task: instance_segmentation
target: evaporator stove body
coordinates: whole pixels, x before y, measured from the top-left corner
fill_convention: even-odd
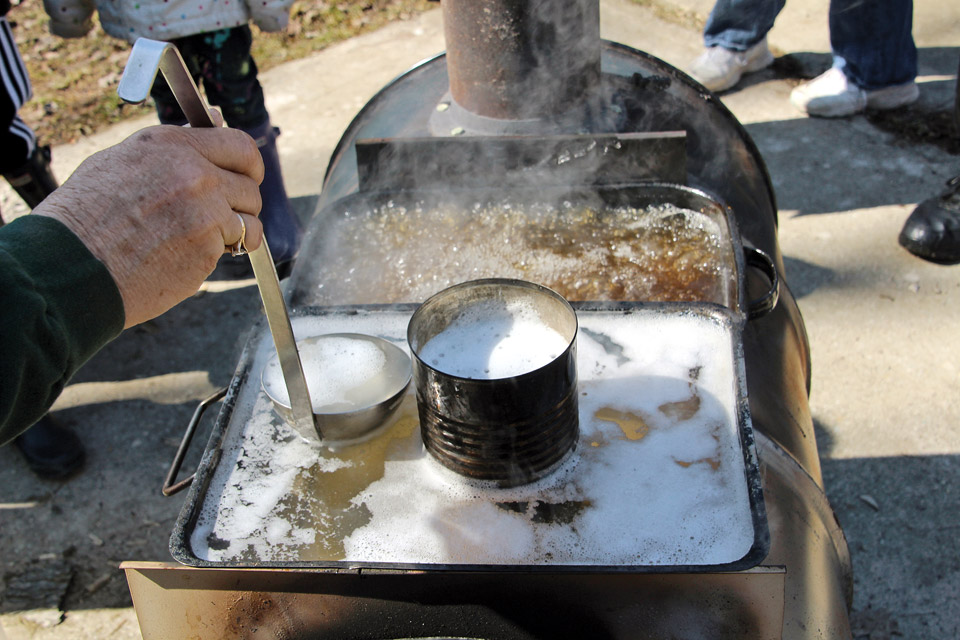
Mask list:
[[[333,451],[312,445],[285,427],[260,388],[260,372],[273,347],[265,324],[254,329],[237,369],[170,543],[176,563],[124,564],[144,637],[431,638],[841,638],[850,636],[851,566],[845,539],[825,497],[808,401],[810,365],[806,331],[783,272],[774,193],[763,162],[746,131],[716,98],[679,71],[646,54],[599,38],[598,1],[443,0],[447,52],[415,67],[382,89],[356,116],[335,150],[286,295],[297,336],[348,331],[378,335],[405,347],[407,322],[419,303],[445,287],[476,278],[507,277],[534,281],[559,291],[573,303],[579,320],[580,436],[573,452],[547,477],[514,488],[468,487],[422,452],[413,390],[387,428],[365,445]],[[632,246],[640,235],[653,245]]]

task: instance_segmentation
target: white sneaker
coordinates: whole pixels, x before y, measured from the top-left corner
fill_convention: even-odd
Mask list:
[[[775,59],[768,47],[766,37],[757,44],[743,52],[731,50],[718,46],[708,48],[691,64],[690,75],[708,89],[717,92],[731,88],[737,84],[744,74],[759,71],[771,65]]]
[[[914,81],[867,92],[851,83],[843,71],[836,68],[832,68],[816,78],[795,88],[791,93],[790,100],[795,107],[811,116],[826,117],[842,117],[857,114],[868,108],[882,110],[897,108],[915,102],[919,96],[919,89]]]

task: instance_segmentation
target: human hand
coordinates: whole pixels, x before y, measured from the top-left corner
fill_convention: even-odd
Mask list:
[[[289,23],[289,18],[285,15],[262,15],[255,18],[254,22],[261,31],[267,33],[275,33],[285,31]]]
[[[67,226],[107,266],[122,296],[126,315],[125,328],[156,317],[196,292],[215,267],[222,253],[241,238],[243,220],[246,248],[251,251],[261,246],[262,226],[257,218],[261,205],[258,185],[263,179],[263,164],[255,142],[247,134],[233,129],[156,126],[139,131],[117,145],[97,153],[85,160],[69,179],[34,210],[33,214],[54,217]]]
[[[254,23],[262,32],[278,32],[285,31],[289,23],[290,5],[290,0],[256,0],[258,1],[247,0],[246,4]]]

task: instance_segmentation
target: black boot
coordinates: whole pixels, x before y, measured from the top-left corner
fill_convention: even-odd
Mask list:
[[[74,432],[59,425],[47,414],[34,425],[15,439],[15,445],[22,453],[28,465],[35,474],[42,478],[54,480],[63,480],[73,475],[81,469],[85,461],[86,453],[81,441]]]
[[[50,169],[51,153],[49,146],[38,146],[25,163],[16,169],[3,173],[4,177],[28,206],[32,209],[42,202],[44,198],[57,188],[58,184]]]
[[[940,196],[928,199],[920,203],[908,218],[899,236],[899,243],[912,254],[929,261],[940,264],[953,264],[960,263],[960,175],[947,182],[947,188]]]

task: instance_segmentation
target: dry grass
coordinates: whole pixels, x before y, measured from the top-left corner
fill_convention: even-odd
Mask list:
[[[116,87],[129,54],[129,45],[106,35],[99,26],[84,38],[65,40],[49,34],[47,17],[39,0],[34,0],[14,7],[7,16],[30,74],[35,96],[20,111],[22,118],[34,128],[42,144],[61,144],[70,142],[130,116],[150,113],[151,105],[134,106],[123,104],[116,95]],[[374,29],[390,21],[408,19],[414,14],[437,5],[429,0],[345,0],[339,3],[320,0],[299,0],[292,6],[289,31],[282,34],[259,33],[254,26],[254,56],[262,71],[287,61],[302,58],[342,40]]]

